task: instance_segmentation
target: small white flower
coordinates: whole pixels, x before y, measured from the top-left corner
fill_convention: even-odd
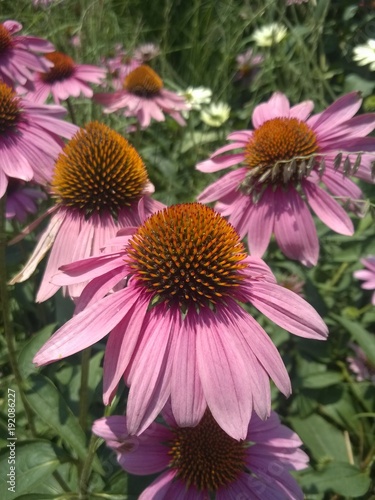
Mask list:
[[[213,103],[206,109],[201,111],[200,117],[203,122],[212,127],[219,127],[229,119],[231,108],[225,103],[220,102],[218,103]]]
[[[202,104],[209,104],[211,101],[212,93],[211,89],[203,87],[189,87],[184,91],[179,92],[180,96],[184,97],[190,109],[199,110],[202,108]]]
[[[254,31],[252,38],[255,42],[257,46],[262,47],[269,47],[282,41],[285,37],[287,33],[287,29],[283,25],[276,23],[271,23],[260,28]]]
[[[369,39],[366,44],[356,46],[353,50],[354,55],[353,56],[353,60],[357,62],[358,65],[362,66],[370,64],[370,70],[375,72],[375,39]]]

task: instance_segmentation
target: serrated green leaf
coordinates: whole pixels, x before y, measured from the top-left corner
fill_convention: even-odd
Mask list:
[[[15,497],[15,493],[8,489],[13,485],[6,483],[10,478],[6,475],[11,472],[10,467],[14,465],[16,474],[15,489],[17,496],[29,490],[52,474],[53,471],[57,468],[60,463],[58,456],[59,452],[58,448],[48,441],[40,440],[34,440],[32,441],[16,443],[15,447],[16,461],[15,465],[9,464],[8,460],[10,456],[9,448],[3,451],[0,458],[0,469],[3,473],[0,479],[0,491],[2,491],[2,500],[13,500]]]
[[[299,482],[306,492],[317,493],[323,493],[328,491],[332,491],[347,498],[350,497],[358,497],[366,494],[371,484],[370,478],[356,467],[344,462],[336,462],[325,465],[327,466],[321,471],[309,471],[299,476]]]
[[[78,421],[65,401],[52,382],[47,378],[40,374],[31,374],[28,380],[30,386],[25,394],[29,404],[33,410],[40,418],[44,422],[57,432],[56,433],[75,452],[81,460],[85,460],[87,454],[86,437]],[[102,469],[99,461],[96,456],[93,467],[98,473],[102,473]]]
[[[55,328],[56,324],[49,324],[44,328],[32,336],[32,337],[24,346],[21,351],[19,355],[19,369],[21,373],[22,377],[26,379],[31,373],[35,373],[37,370],[36,366],[33,364],[32,360],[36,353],[47,340],[51,335]]]

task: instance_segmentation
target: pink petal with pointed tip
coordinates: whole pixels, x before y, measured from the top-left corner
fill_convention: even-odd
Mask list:
[[[197,317],[196,332],[197,358],[199,372],[204,394],[209,408],[214,418],[223,430],[236,440],[245,439],[252,410],[252,401],[250,389],[243,375],[247,373],[247,367],[237,346],[233,344],[227,331],[211,311],[205,311]]]
[[[104,298],[74,317],[60,328],[44,345],[37,353],[32,361],[39,366],[45,365],[76,353],[82,350],[100,340],[106,335],[120,322],[122,318],[138,298],[139,294],[138,290],[129,287]]]
[[[302,337],[320,340],[325,340],[328,334],[328,329],[326,325],[314,308],[298,295],[291,291],[279,285],[265,282],[254,282],[249,289],[249,301],[260,311],[279,326],[290,332]]]
[[[331,229],[337,232],[337,233],[349,236],[354,233],[354,229],[352,221],[341,206],[325,191],[318,186],[306,181],[301,184],[309,204],[318,217]]]

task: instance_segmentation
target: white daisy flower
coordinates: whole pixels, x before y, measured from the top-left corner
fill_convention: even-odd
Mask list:
[[[254,31],[252,38],[255,42],[258,47],[269,47],[282,41],[285,37],[287,33],[287,29],[282,25],[278,23],[271,23],[260,28]]]
[[[370,70],[375,72],[375,39],[370,39],[364,44],[356,46],[353,50],[354,56],[353,54],[353,59],[358,65],[362,66],[366,65],[370,65]]]
[[[226,103],[220,102],[218,103],[213,103],[207,108],[201,111],[200,117],[203,122],[212,127],[219,127],[229,119],[231,109]]]

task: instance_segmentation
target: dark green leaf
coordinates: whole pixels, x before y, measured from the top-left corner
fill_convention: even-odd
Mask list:
[[[9,464],[8,460],[10,457],[10,447],[3,451],[0,458],[0,469],[2,473],[0,480],[0,491],[2,491],[2,500],[15,499],[15,493],[9,489],[13,484],[7,482],[11,477],[6,475],[11,473],[10,467],[15,467],[16,476],[15,483],[15,492],[19,495],[29,490],[52,474],[60,463],[58,456],[59,452],[58,448],[48,441],[40,440],[16,443],[15,449],[16,459],[15,465]]]

